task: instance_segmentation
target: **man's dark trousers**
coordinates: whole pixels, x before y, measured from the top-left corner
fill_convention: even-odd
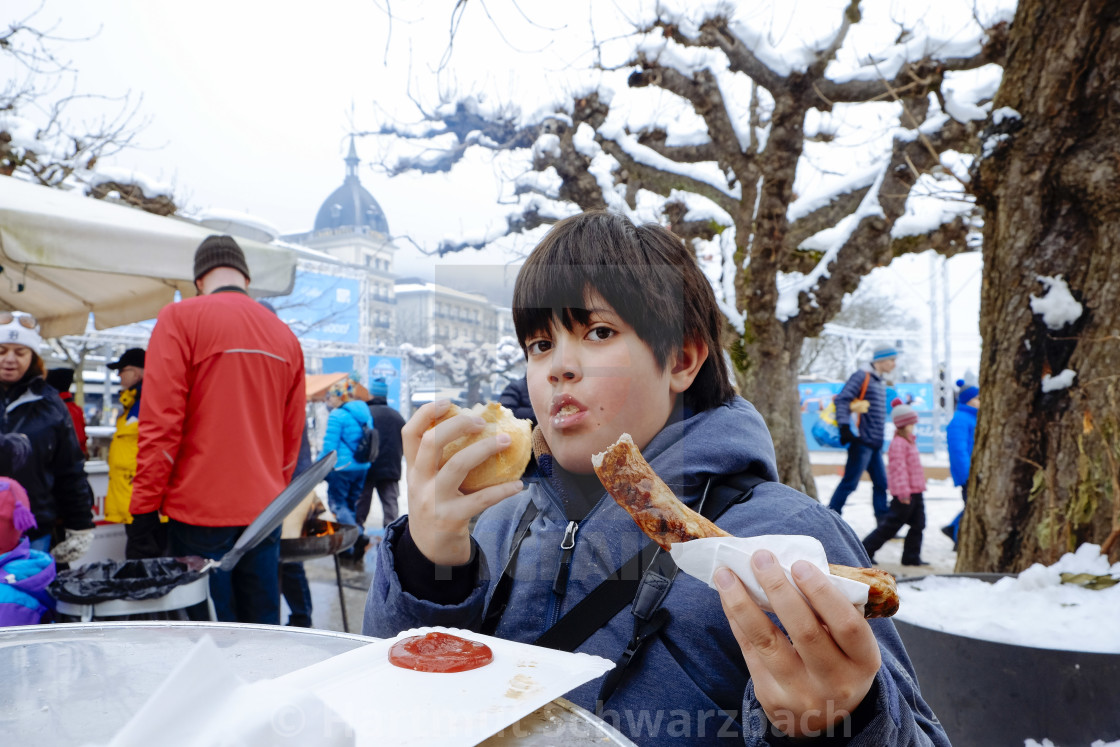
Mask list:
[[[277,528],[244,555],[230,572],[211,569],[209,573],[211,597],[218,621],[280,625],[279,549],[281,528]],[[194,526],[170,520],[170,550],[173,557],[192,555],[219,560],[234,545],[246,527],[214,527]],[[191,619],[206,619],[205,615],[199,618],[200,604],[187,610]]]
[[[828,506],[839,514],[842,510],[848,497],[856,488],[863,473],[868,472],[873,485],[873,509],[877,522],[881,522],[888,512],[887,489],[887,478],[880,447],[872,447],[857,439],[848,445],[848,455],[843,477],[837,487]]]

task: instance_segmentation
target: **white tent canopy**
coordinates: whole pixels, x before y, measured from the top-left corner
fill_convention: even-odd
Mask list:
[[[193,295],[193,256],[198,244],[215,230],[183,219],[163,217],[69,192],[26,183],[11,177],[0,177],[0,308],[30,312],[39,320],[44,338],[85,332],[89,314],[93,313],[96,328],[104,329],[155,317],[163,306],[172,302],[176,290],[189,297]],[[292,291],[297,255],[289,248],[238,237],[252,276],[250,291],[255,297],[283,295]]]

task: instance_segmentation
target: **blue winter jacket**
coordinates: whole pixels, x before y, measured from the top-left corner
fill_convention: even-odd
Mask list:
[[[838,425],[848,424],[853,426],[853,430],[858,430],[858,440],[876,449],[882,449],[885,432],[885,423],[887,414],[885,385],[878,373],[869,368],[857,371],[848,379],[841,391],[835,398],[836,416]],[[869,402],[869,411],[858,416],[858,429],[854,418],[850,411],[850,403],[859,396],[866,377],[868,384],[864,398]]]
[[[577,530],[565,596],[558,598],[552,588],[560,561],[560,546],[567,523],[558,494],[561,485],[552,475],[481,514],[473,534],[480,557],[480,573],[472,593],[461,604],[439,605],[404,592],[394,567],[394,550],[408,517],[391,524],[376,556],[363,627],[363,634],[387,638],[417,626],[443,626],[479,630],[492,588],[508,557],[515,530],[530,500],[541,509],[520,549],[509,604],[495,635],[520,642],[532,642],[648,541],[624,509],[604,492]],[[640,653],[603,709],[603,717],[638,743],[784,745],[788,740],[771,732],[716,592],[700,581],[681,572],[662,605],[672,614],[665,628]],[[643,451],[653,468],[686,503],[694,504],[706,480],[747,471],[776,481],[774,448],[761,415],[744,399],[736,398],[725,405],[667,425]],[[883,664],[868,698],[872,716],[849,744],[877,747],[888,745],[949,745],[944,732],[919,693],[911,664],[891,620],[869,621],[880,643]],[[733,535],[809,534],[820,538],[831,562],[866,567],[868,559],[858,538],[836,513],[800,493],[773,481],[759,484],[750,500],[730,507],[717,523]],[[629,605],[576,649],[616,661],[633,635],[633,618]],[[597,679],[565,694],[565,698],[593,711],[602,680]],[[719,714],[716,703],[741,704],[743,718]]]
[[[367,471],[371,463],[355,461],[353,451],[362,435],[361,424],[373,426],[373,422],[367,405],[362,401],[351,400],[330,412],[324,437],[322,450],[324,454],[332,450],[337,450],[335,471]]]
[[[959,486],[967,484],[971,469],[971,457],[974,445],[977,416],[977,409],[966,404],[960,403],[946,430],[947,447],[949,453],[950,469],[954,485]]]

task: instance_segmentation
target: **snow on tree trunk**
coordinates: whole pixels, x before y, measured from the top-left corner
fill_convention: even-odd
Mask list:
[[[1120,5],[1113,0],[1078,0],[1060,5],[1040,0],[1021,0],[1011,31],[1005,75],[994,104],[973,189],[984,209],[984,268],[980,327],[984,343],[979,385],[981,401],[958,567],[960,571],[1019,571],[1036,561],[1050,562],[1084,542],[1104,544],[1112,562],[1120,559],[1120,303],[1120,160],[1116,155],[1120,136]]]

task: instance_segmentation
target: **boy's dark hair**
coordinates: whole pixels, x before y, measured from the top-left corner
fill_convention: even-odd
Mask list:
[[[595,210],[559,221],[532,252],[519,273],[514,291],[513,314],[516,333],[524,351],[527,339],[548,331],[554,321],[570,331],[577,324],[586,325],[591,317],[584,302],[590,290],[601,296],[651,349],[656,361],[664,369],[686,339],[705,342],[709,352],[695,380],[685,394],[685,404],[696,412],[719,406],[732,398],[733,392],[723,360],[719,337],[723,322],[712,288],[685,243],[665,228],[654,223],[636,226],[623,215]]]

